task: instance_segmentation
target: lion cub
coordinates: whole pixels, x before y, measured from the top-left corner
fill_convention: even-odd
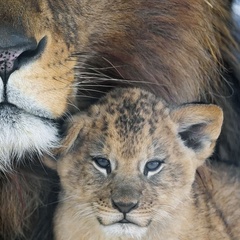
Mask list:
[[[223,117],[222,110],[214,105],[188,104],[177,107],[170,107],[151,93],[135,88],[131,89],[118,89],[110,93],[91,108],[88,112],[75,117],[71,123],[56,165],[61,180],[62,188],[59,205],[55,215],[55,239],[60,240],[125,240],[129,239],[144,240],[207,240],[240,239],[240,185],[237,177],[227,177],[230,170],[207,166],[204,162],[212,153],[217,139],[220,133]]]

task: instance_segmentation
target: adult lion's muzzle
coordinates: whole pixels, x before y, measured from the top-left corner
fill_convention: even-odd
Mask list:
[[[12,74],[25,67],[40,58],[45,49],[47,42],[47,37],[43,37],[39,42],[33,37],[29,37],[21,27],[17,28],[4,23],[0,28],[0,112],[0,129],[1,133],[0,140],[0,170],[7,170],[11,168],[13,160],[18,159],[26,153],[40,153],[48,149],[57,143],[57,130],[52,121],[42,116],[46,115],[45,110],[40,110],[38,106],[34,106],[33,100],[26,100],[24,94],[21,95],[17,90],[18,89],[17,84],[12,84]],[[48,144],[45,144],[45,140],[42,140],[47,137],[48,139]],[[23,85],[24,81],[20,84]]]

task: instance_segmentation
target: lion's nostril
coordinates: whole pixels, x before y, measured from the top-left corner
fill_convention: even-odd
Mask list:
[[[28,62],[36,60],[39,56],[40,57],[44,50],[47,43],[47,37],[43,37],[39,42],[38,44],[35,48],[29,49],[25,51],[24,51],[19,55],[17,59],[18,59],[18,67],[22,67],[20,66],[27,64]]]
[[[23,50],[19,49],[12,49],[4,50],[0,49],[0,74],[4,82],[5,78],[6,80],[6,75],[8,75],[12,72],[17,69],[17,60],[18,56],[22,53]]]
[[[5,85],[8,79],[12,72],[16,71],[23,65],[35,59],[40,56],[44,49],[46,44],[46,36],[38,43],[34,38],[28,36],[22,31],[17,30],[14,28],[7,26],[1,26],[0,29],[0,76]]]

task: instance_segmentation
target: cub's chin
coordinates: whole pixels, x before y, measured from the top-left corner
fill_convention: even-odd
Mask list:
[[[53,121],[33,115],[13,105],[7,104],[1,104],[0,107],[0,171],[8,171],[12,169],[13,164],[17,164],[26,154],[37,154],[41,155],[43,152],[47,152],[58,144],[58,130],[56,125]]]
[[[127,224],[117,223],[115,224],[114,224],[106,226],[102,226],[102,229],[106,236],[111,239],[112,238],[120,237],[124,239],[125,238],[141,239],[146,235],[147,231],[147,227],[141,227],[134,224],[126,223]]]

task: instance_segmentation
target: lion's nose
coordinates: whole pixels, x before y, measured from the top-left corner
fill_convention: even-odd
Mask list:
[[[46,42],[46,38],[43,38],[38,44],[36,40],[37,39],[27,36],[24,32],[9,26],[1,26],[0,29],[0,76],[5,85],[9,77],[13,72],[17,70],[22,66],[26,64],[40,56],[45,46]]]
[[[112,206],[120,211],[121,213],[126,214],[130,212],[138,207],[138,201],[130,202],[114,201],[112,198]]]

